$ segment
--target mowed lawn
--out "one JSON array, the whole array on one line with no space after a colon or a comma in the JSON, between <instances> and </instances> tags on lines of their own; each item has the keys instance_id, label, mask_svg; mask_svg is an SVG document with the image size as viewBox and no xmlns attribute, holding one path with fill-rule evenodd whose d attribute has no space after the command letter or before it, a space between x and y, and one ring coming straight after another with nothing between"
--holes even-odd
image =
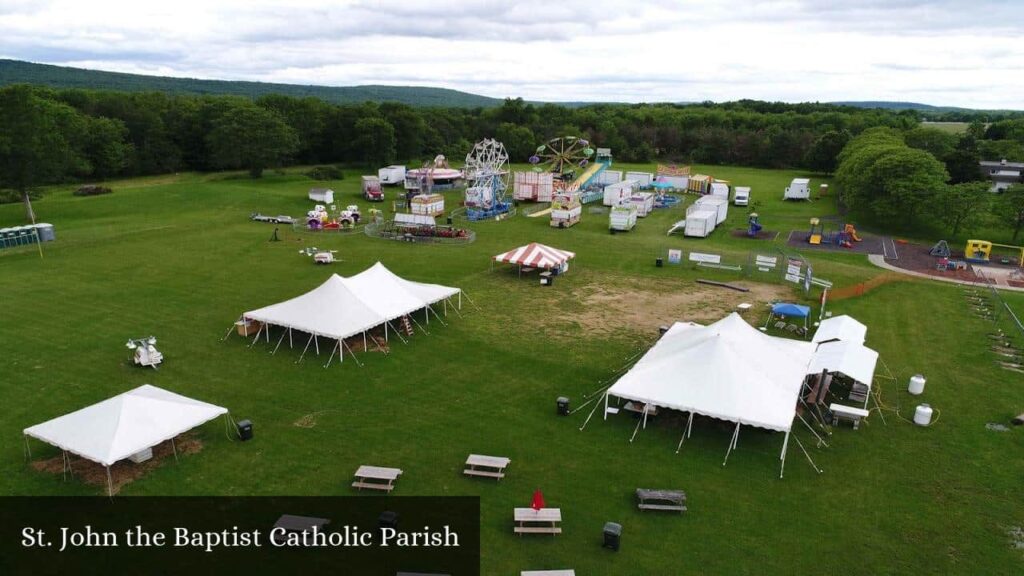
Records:
<instances>
[{"instance_id":1,"label":"mowed lawn","mask_svg":"<svg viewBox=\"0 0 1024 576\"><path fill-rule=\"evenodd\" d=\"M1024 412L1024 377L997 368L988 349L991 324L970 314L960 287L916 281L890 283L862 297L830 304L833 314L849 313L869 325L868 341L897 379L875 381L884 407L856 431L839 426L821 449L799 422L794 430L823 473L817 474L791 442L784 479L778 479L782 435L745 427L726 467L722 465L732 426L701 417L679 455L675 451L684 419L660 415L630 443L636 422L624 415L594 420L581 432L588 410L556 417L555 398L569 395L575 407L657 336L657 325L639 326L624 317L620 327L596 332L576 319L585 312L575 290L582 284L617 286L636 279L681 292L697 290L696 277L748 282L731 273L652 264L668 248L714 252L737 264L772 243L730 237L728 229L746 227L745 211L732 207L728 223L705 241L664 236L670 224L684 216L685 205L657 212L628 234L608 234L607 215L583 214L583 223L569 230L552 229L544 217L474 224L477 242L466 246L412 245L351 234L316 235L282 230L282 242L267 242L274 226L248 222L249 213L302 215L311 205L304 192L319 184L291 172L253 181L222 175L182 175L113 183L113 195L73 198L69 187L52 189L36 206L41 219L55 224L58 241L44 245L44 259L31 249L0 253L0 405L0 493L15 495L99 495L104 489L34 470L26 464L21 429L146 383L215 403L256 424L254 441L228 441L220 421L199 428L203 451L163 465L122 488L121 495L349 495L351 475L361 463L403 468L395 495L480 495L483 574L515 574L524 569L575 568L578 574L786 574L815 572L1012 574L1024 569L1024 552L1013 547L1010 529L1024 526L1024 429L994 432L984 426ZM462 287L475 303L404 345L393 341L392 354L365 353L324 370L325 354L297 364L299 349L270 354L271 345L221 338L240 313L305 292L334 272L349 276L379 260L406 278ZM781 190L797 172L705 167L705 172L751 187L767 230L806 229L808 217L835 214L832 201L784 205ZM579 252L570 272L548 288L489 264L490 256L533 240ZM535 488L564 513L562 536L520 538L512 533L512 507L526 506ZM879 274L862 255L807 251L819 276L847 286ZM685 489L691 509L683 516L638 513L632 495L636 487ZM470 452L509 456L513 461L501 483L463 478L461 465ZM126 338L156 335L166 363L157 371L130 366ZM607 520L624 524L623 547L617 554L600 548L601 528ZM342 263L319 268L298 250L310 245L337 250ZM340 195L335 204L358 203L358 173L350 171L344 181L328 183ZM938 409L935 426L920 429L906 421L920 401ZM906 380L916 372L929 378L921 398L906 394ZM20 223L21 206L0 206L0 226ZM32 441L34 460L59 456L57 449ZM1024 313L1024 297L1009 295L1009 304ZM764 321L761 306L750 319Z\"/></svg>"}]
</instances>

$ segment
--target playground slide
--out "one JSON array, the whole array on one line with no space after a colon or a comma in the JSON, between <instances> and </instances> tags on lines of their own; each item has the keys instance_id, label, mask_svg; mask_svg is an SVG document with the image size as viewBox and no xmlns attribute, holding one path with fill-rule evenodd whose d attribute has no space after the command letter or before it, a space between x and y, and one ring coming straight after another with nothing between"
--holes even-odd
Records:
<instances>
[{"instance_id":1,"label":"playground slide","mask_svg":"<svg viewBox=\"0 0 1024 576\"><path fill-rule=\"evenodd\" d=\"M844 231L851 239L857 242L863 241L858 235L854 225L850 224L846 224Z\"/></svg>"},{"instance_id":2,"label":"playground slide","mask_svg":"<svg viewBox=\"0 0 1024 576\"><path fill-rule=\"evenodd\" d=\"M822 240L822 235L820 234L812 234L808 239L808 243L814 245L820 245Z\"/></svg>"},{"instance_id":3,"label":"playground slide","mask_svg":"<svg viewBox=\"0 0 1024 576\"><path fill-rule=\"evenodd\" d=\"M579 190L587 185L594 178L607 167L607 164L603 162L596 162L589 165L584 172L577 177L569 186L567 190L574 191Z\"/></svg>"}]
</instances>

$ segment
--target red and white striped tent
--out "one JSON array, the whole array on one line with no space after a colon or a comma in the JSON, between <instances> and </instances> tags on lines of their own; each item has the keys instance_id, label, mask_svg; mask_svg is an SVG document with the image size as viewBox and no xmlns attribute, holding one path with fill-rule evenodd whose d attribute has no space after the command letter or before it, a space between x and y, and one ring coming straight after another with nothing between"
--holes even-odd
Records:
<instances>
[{"instance_id":1,"label":"red and white striped tent","mask_svg":"<svg viewBox=\"0 0 1024 576\"><path fill-rule=\"evenodd\" d=\"M575 257L575 253L568 251L562 250L538 243L531 243L495 256L492 259L497 262L504 262L524 267L550 269L562 269L567 261Z\"/></svg>"}]
</instances>

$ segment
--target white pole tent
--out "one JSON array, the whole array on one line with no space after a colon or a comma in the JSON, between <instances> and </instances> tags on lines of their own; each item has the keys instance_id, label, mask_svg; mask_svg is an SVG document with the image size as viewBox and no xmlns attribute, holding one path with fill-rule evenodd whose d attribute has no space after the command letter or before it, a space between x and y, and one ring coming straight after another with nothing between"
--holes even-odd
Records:
<instances>
[{"instance_id":1,"label":"white pole tent","mask_svg":"<svg viewBox=\"0 0 1024 576\"><path fill-rule=\"evenodd\" d=\"M113 495L110 465L158 445L202 424L228 413L226 408L193 399L147 384L79 410L25 429L24 434L60 448L65 454L69 452L104 466L107 472L108 494Z\"/></svg>"},{"instance_id":2,"label":"white pole tent","mask_svg":"<svg viewBox=\"0 0 1024 576\"><path fill-rule=\"evenodd\" d=\"M461 289L447 286L410 281L396 275L379 262L369 268L351 277L344 277L334 274L318 287L295 298L243 313L241 319L258 321L266 327L276 326L289 330L297 330L310 334L313 341L322 338L336 341L330 350L338 349L340 361L344 358L343 349L353 353L344 340L353 336L363 335L375 328L384 326L386 340L388 323L408 317L409 321L427 333L411 313L423 310L426 315L432 312L432 305L443 301L447 305L453 296L458 296L457 303L451 301L453 309L461 309ZM391 325L393 333L397 335L398 331Z\"/></svg>"},{"instance_id":3,"label":"white pole tent","mask_svg":"<svg viewBox=\"0 0 1024 576\"><path fill-rule=\"evenodd\" d=\"M738 424L729 442L729 452L737 446L740 424L786 433L780 458L784 467L786 450L800 394L815 347L812 343L766 335L750 325L736 312L708 326L692 323L675 323L635 365L604 393L615 397L648 405L708 416Z\"/></svg>"},{"instance_id":4,"label":"white pole tent","mask_svg":"<svg viewBox=\"0 0 1024 576\"><path fill-rule=\"evenodd\" d=\"M876 366L879 356L877 352L854 341L840 341L826 342L818 345L808 368L808 374L819 374L823 371L842 374L865 386L868 391L864 399L865 409L869 398Z\"/></svg>"},{"instance_id":5,"label":"white pole tent","mask_svg":"<svg viewBox=\"0 0 1024 576\"><path fill-rule=\"evenodd\" d=\"M811 341L815 343L823 343L838 340L860 344L864 344L866 337L867 327L863 324L848 315L841 315L822 320L820 324L812 338Z\"/></svg>"}]
</instances>

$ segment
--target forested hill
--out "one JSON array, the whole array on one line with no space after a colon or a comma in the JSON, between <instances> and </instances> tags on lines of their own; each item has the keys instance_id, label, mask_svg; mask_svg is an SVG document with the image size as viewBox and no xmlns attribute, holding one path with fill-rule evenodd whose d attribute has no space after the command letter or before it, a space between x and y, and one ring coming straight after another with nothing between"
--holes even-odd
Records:
<instances>
[{"instance_id":1,"label":"forested hill","mask_svg":"<svg viewBox=\"0 0 1024 576\"><path fill-rule=\"evenodd\" d=\"M344 87L284 84L242 81L209 80L167 77L100 71L0 59L0 86L25 83L61 88L101 89L133 92L156 91L172 94L223 95L235 95L255 98L270 94L284 95L294 97L315 97L331 103L340 104L360 103L365 101L402 103L414 106L433 106L467 108L499 106L502 100L444 88L375 85Z\"/></svg>"}]
</instances>

